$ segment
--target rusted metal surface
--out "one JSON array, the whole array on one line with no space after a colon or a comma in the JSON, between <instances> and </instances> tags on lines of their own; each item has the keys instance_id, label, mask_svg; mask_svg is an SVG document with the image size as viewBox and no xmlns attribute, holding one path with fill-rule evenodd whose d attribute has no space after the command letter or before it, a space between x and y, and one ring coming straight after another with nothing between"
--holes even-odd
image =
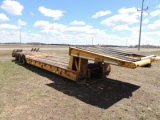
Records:
<instances>
[{"instance_id":1,"label":"rusted metal surface","mask_svg":"<svg viewBox=\"0 0 160 120\"><path fill-rule=\"evenodd\" d=\"M69 61L69 59L64 57L59 57L54 55L50 55L46 53L42 53L40 52L34 53L30 52L30 54L26 54L26 58L30 58L30 59L45 63L46 64L54 65L55 66L62 67L67 69Z\"/></svg>"},{"instance_id":2,"label":"rusted metal surface","mask_svg":"<svg viewBox=\"0 0 160 120\"><path fill-rule=\"evenodd\" d=\"M52 65L65 68L67 69L68 65L68 63L66 63L61 59L60 61L60 58L58 62L58 60L50 60L52 59L49 60L45 58L32 58L32 60L37 60L35 61L43 62L43 63Z\"/></svg>"},{"instance_id":3,"label":"rusted metal surface","mask_svg":"<svg viewBox=\"0 0 160 120\"><path fill-rule=\"evenodd\" d=\"M145 57L145 56L138 54L137 54L130 52L126 52L110 48L104 47L78 47L76 48L80 49L92 52L99 54L103 54L107 56L115 57L120 59L125 60L132 62L135 62L141 60L140 57L141 57ZM140 56L138 57L134 57L135 55L138 56Z\"/></svg>"},{"instance_id":4,"label":"rusted metal surface","mask_svg":"<svg viewBox=\"0 0 160 120\"><path fill-rule=\"evenodd\" d=\"M25 55L26 59L29 59L38 61L43 63L52 65L65 68L66 69L68 68L69 58L63 57L61 57L54 55L42 52L37 51L40 49L32 48L31 51L27 51L29 52L25 51L25 52L20 49L16 50L13 51L12 56L14 57L18 55Z\"/></svg>"}]
</instances>

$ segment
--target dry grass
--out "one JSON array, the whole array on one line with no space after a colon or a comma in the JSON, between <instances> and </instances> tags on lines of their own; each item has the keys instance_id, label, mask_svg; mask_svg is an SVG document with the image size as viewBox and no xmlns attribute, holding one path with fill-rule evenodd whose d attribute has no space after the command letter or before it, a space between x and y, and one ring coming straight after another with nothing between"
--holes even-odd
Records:
<instances>
[{"instance_id":1,"label":"dry grass","mask_svg":"<svg viewBox=\"0 0 160 120\"><path fill-rule=\"evenodd\" d=\"M86 85L78 85L71 81L64 78L58 76L54 74L30 65L23 66L11 61L11 50L0 50L0 119L5 120L27 120L25 119L34 120L36 119L41 120L47 119L50 120L59 120L63 119L70 120L80 119L97 120L115 120L119 119L128 120L159 120L160 118L160 62L154 63L151 68L138 68L134 70L132 69L125 68L113 66L112 71L108 79L92 80L88 81ZM64 55L67 51L62 49L52 50L50 49L45 52L53 52ZM146 54L155 54L160 55L160 51L148 52Z\"/></svg>"}]
</instances>

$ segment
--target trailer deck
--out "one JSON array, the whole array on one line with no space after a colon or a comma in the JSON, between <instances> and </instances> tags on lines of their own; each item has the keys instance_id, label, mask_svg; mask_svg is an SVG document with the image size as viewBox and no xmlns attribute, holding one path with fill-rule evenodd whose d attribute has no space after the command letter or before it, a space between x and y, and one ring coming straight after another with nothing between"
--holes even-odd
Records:
<instances>
[{"instance_id":1,"label":"trailer deck","mask_svg":"<svg viewBox=\"0 0 160 120\"><path fill-rule=\"evenodd\" d=\"M105 47L71 47L70 46L69 51L70 58L60 57L53 54L49 54L42 52L35 48L30 51L26 52L21 49L19 49L13 50L12 56L15 57L15 60L23 64L30 64L36 66L67 78L77 82L91 78L95 76L101 77L108 76L111 70L111 64L123 67L131 68L134 69L141 66L151 65L151 63L160 59L158 56L153 55L147 56L131 52L125 52L123 51Z\"/></svg>"}]
</instances>

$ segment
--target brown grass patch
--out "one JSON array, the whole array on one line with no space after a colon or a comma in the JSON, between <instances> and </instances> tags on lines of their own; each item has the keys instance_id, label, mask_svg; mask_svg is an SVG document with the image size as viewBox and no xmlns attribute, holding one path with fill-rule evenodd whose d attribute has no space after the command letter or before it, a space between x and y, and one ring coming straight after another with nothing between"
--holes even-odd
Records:
<instances>
[{"instance_id":1,"label":"brown grass patch","mask_svg":"<svg viewBox=\"0 0 160 120\"><path fill-rule=\"evenodd\" d=\"M138 120L159 120L160 118L160 78L160 62L154 63L151 68L137 68L136 70L114 66L112 66L112 70L110 75L108 79L96 79L88 81L86 85L78 85L75 83L62 77L30 65L23 66L11 61L11 51L5 50L1 50L0 53L0 119L4 120L13 119L19 120L28 119L36 119L45 120L43 119L55 120L64 119L69 120L82 119L97 120L118 119L129 120L133 119ZM64 57L67 50L56 50L46 49L46 52L55 53L61 53ZM146 54L156 54L160 55L160 51L156 52L151 52Z\"/></svg>"}]
</instances>

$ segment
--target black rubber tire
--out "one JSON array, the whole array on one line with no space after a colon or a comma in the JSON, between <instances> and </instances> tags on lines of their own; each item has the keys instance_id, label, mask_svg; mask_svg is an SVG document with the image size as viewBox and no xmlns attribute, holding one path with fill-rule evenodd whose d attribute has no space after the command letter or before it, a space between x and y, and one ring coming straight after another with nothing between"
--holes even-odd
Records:
<instances>
[{"instance_id":1,"label":"black rubber tire","mask_svg":"<svg viewBox=\"0 0 160 120\"><path fill-rule=\"evenodd\" d=\"M18 55L15 55L15 61L19 61Z\"/></svg>"},{"instance_id":2,"label":"black rubber tire","mask_svg":"<svg viewBox=\"0 0 160 120\"><path fill-rule=\"evenodd\" d=\"M18 62L21 63L22 63L22 59L21 55L18 55Z\"/></svg>"},{"instance_id":3,"label":"black rubber tire","mask_svg":"<svg viewBox=\"0 0 160 120\"><path fill-rule=\"evenodd\" d=\"M22 55L22 64L25 65L26 64L26 60L25 55Z\"/></svg>"},{"instance_id":4,"label":"black rubber tire","mask_svg":"<svg viewBox=\"0 0 160 120\"><path fill-rule=\"evenodd\" d=\"M12 51L12 57L15 57L15 55Z\"/></svg>"}]
</instances>

